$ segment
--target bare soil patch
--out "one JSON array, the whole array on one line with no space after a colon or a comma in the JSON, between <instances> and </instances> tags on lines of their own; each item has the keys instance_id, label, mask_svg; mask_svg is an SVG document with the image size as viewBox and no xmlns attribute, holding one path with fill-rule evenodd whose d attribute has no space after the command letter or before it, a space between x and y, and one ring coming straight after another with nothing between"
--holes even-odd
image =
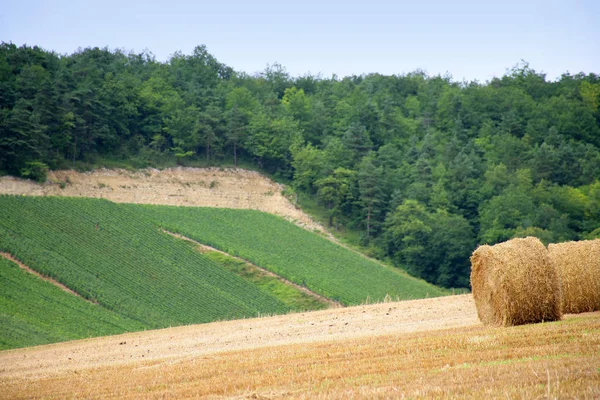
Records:
<instances>
[{"instance_id":1,"label":"bare soil patch","mask_svg":"<svg viewBox=\"0 0 600 400\"><path fill-rule=\"evenodd\" d=\"M82 173L71 170L51 171L46 184L39 184L31 181L10 177L0 177L0 193L7 194L46 196L62 196L103 198L119 203L153 204L183 206L193 206L259 210L281 216L307 229L325 233L325 229L296 207L282 195L283 185L276 183L256 172L241 169L199 168L178 167L161 170L148 168L134 172L117 169L103 169Z\"/></svg>"},{"instance_id":2,"label":"bare soil patch","mask_svg":"<svg viewBox=\"0 0 600 400\"><path fill-rule=\"evenodd\" d=\"M165 361L172 362L193 357L203 357L217 353L235 350L245 350L292 344L301 344L402 333L428 331L467 326L479 324L472 295L455 296L331 309L319 311L179 327L98 338L0 352L0 381L9 378L41 378L67 372L91 368L106 367L150 361Z\"/></svg>"}]
</instances>

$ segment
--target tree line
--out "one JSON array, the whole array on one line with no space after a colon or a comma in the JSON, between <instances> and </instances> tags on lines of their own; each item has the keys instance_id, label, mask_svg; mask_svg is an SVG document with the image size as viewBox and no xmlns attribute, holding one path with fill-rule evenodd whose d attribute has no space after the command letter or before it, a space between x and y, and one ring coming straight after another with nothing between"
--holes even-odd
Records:
<instances>
[{"instance_id":1,"label":"tree line","mask_svg":"<svg viewBox=\"0 0 600 400\"><path fill-rule=\"evenodd\" d=\"M564 74L553 82L523 61L490 82L454 82L450 76L430 76L422 71L388 76L377 74L344 77L292 76L276 63L253 75L239 72L220 62L200 45L189 56L176 51L167 62L158 62L150 52L137 53L89 47L64 56L40 48L3 43L0 47L0 172L43 180L47 169L69 168L81 162L121 158L140 168L169 157L182 164L203 159L205 163L243 159L289 182L298 195L314 198L326 208L330 227L344 226L361 232L361 242L373 255L390 260L415 275L444 287L468 287L470 255L477 244L500 242L514 237L534 235L546 243L600 237L600 77L595 73Z\"/></svg>"}]
</instances>

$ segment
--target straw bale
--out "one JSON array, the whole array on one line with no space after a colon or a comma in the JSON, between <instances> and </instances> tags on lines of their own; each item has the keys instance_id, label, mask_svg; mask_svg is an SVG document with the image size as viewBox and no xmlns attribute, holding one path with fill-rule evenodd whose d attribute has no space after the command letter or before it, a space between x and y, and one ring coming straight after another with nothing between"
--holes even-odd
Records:
<instances>
[{"instance_id":1,"label":"straw bale","mask_svg":"<svg viewBox=\"0 0 600 400\"><path fill-rule=\"evenodd\" d=\"M560 283L556 269L549 259L547 248L535 237L526 237L512 240L492 246L484 245L476 249L471 257L472 268L471 275L471 286L479 318L486 325L508 326L547 321L559 320L562 315L561 303L562 299Z\"/></svg>"},{"instance_id":2,"label":"straw bale","mask_svg":"<svg viewBox=\"0 0 600 400\"><path fill-rule=\"evenodd\" d=\"M549 256L556 266L562 284L563 296L563 312L568 313L580 313L600 310L600 239L592 240L554 244L549 245Z\"/></svg>"}]
</instances>

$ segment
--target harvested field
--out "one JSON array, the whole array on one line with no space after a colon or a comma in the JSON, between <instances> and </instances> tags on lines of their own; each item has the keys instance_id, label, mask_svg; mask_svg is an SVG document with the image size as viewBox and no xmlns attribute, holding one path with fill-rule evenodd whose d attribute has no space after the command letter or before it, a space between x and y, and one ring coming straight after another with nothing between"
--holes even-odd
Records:
<instances>
[{"instance_id":1,"label":"harvested field","mask_svg":"<svg viewBox=\"0 0 600 400\"><path fill-rule=\"evenodd\" d=\"M307 229L326 232L322 227L288 201L281 193L283 186L255 172L241 169L193 168L178 167L161 170L155 169L147 169L134 172L123 170L102 169L90 172L82 173L71 170L50 171L47 184L39 184L32 181L5 176L0 178L0 194L10 194L44 196L62 196L104 198L117 203L153 204L167 205L212 207L242 209L253 209L279 215Z\"/></svg>"},{"instance_id":2,"label":"harvested field","mask_svg":"<svg viewBox=\"0 0 600 400\"><path fill-rule=\"evenodd\" d=\"M0 352L0 379L7 377L40 376L51 375L57 372L102 366L111 366L131 362L200 356L231 350L240 350L295 343L311 343L336 339L345 339L403 332L423 331L478 324L473 300L470 295L456 296L359 306L235 321L229 321L141 332Z\"/></svg>"},{"instance_id":3,"label":"harvested field","mask_svg":"<svg viewBox=\"0 0 600 400\"><path fill-rule=\"evenodd\" d=\"M0 391L7 398L161 398L165 397L246 398L526 398L599 398L600 391L600 313L579 314L558 322L506 328L490 328L478 323L471 295L449 297L373 305L143 332L4 352L0 352Z\"/></svg>"}]
</instances>

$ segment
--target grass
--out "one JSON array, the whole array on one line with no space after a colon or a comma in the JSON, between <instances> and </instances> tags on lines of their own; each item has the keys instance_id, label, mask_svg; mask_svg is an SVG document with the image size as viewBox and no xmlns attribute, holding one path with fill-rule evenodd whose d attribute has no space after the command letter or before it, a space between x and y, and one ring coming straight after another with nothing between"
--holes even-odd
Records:
<instances>
[{"instance_id":1,"label":"grass","mask_svg":"<svg viewBox=\"0 0 600 400\"><path fill-rule=\"evenodd\" d=\"M65 291L22 269L13 262L0 257L0 317L0 350L85 338L93 336L118 334L123 332L143 330L146 326L140 322L121 316L98 305L93 304Z\"/></svg>"},{"instance_id":2,"label":"grass","mask_svg":"<svg viewBox=\"0 0 600 400\"><path fill-rule=\"evenodd\" d=\"M220 267L208 258L195 251L180 240L160 231L156 225L122 205L99 199L48 197L0 196L0 251L6 251L34 270L56 280L87 299L97 302L100 306L148 328L156 328L229 319L252 317L258 314L288 313L290 307L233 273Z\"/></svg>"},{"instance_id":3,"label":"grass","mask_svg":"<svg viewBox=\"0 0 600 400\"><path fill-rule=\"evenodd\" d=\"M186 357L89 368L41 377L36 375L3 379L3 394L9 398L23 398L32 396L66 398L73 397L172 398L322 398L327 399L366 398L541 399L565 398L600 399L600 314L594 313L574 316L564 321L507 328L489 328L481 325L447 330L360 338L309 344L297 344L240 351L230 351L212 354L205 357Z\"/></svg>"},{"instance_id":4,"label":"grass","mask_svg":"<svg viewBox=\"0 0 600 400\"><path fill-rule=\"evenodd\" d=\"M409 299L440 296L448 293L442 289L410 276L402 271L382 265L273 215L253 210L240 210L209 208L139 205L129 204L128 208L133 212L142 214L155 221L166 230L177 233L235 256L239 256L288 280L319 294L348 305L382 301L387 298L398 299Z\"/></svg>"},{"instance_id":5,"label":"grass","mask_svg":"<svg viewBox=\"0 0 600 400\"><path fill-rule=\"evenodd\" d=\"M285 283L279 278L268 274L259 268L249 263L216 251L207 251L202 253L217 264L245 279L272 296L278 299L293 310L298 311L302 311L319 310L328 308L328 303L301 291L293 286Z\"/></svg>"}]
</instances>

